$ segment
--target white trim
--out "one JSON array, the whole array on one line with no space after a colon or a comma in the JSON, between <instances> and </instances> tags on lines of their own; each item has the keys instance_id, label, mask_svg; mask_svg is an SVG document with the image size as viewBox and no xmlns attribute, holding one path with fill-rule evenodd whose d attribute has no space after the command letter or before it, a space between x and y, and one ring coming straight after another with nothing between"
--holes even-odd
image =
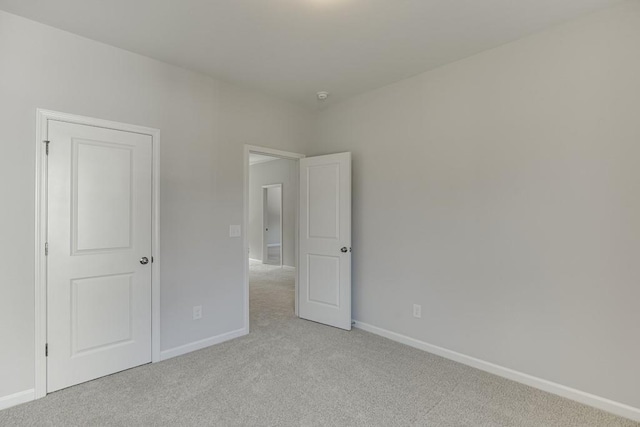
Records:
<instances>
[{"instance_id":1,"label":"white trim","mask_svg":"<svg viewBox=\"0 0 640 427\"><path fill-rule=\"evenodd\" d=\"M263 264L283 266L283 227L284 205L284 198L283 183L278 183L274 184L262 185L262 207L263 211L262 220L262 238L263 244L262 248L263 256ZM280 215L279 219L280 235L279 237L280 243L276 244L267 244L266 232L268 217L268 211L267 207L268 203L268 188L280 188ZM279 264L268 264L268 247L279 247Z\"/></svg>"},{"instance_id":2,"label":"white trim","mask_svg":"<svg viewBox=\"0 0 640 427\"><path fill-rule=\"evenodd\" d=\"M9 395L8 396L0 397L0 410L1 410L24 403L35 400L35 391L36 390L32 389L27 390Z\"/></svg>"},{"instance_id":3,"label":"white trim","mask_svg":"<svg viewBox=\"0 0 640 427\"><path fill-rule=\"evenodd\" d=\"M470 356L428 343L365 323L354 320L354 327L433 354L518 382L550 393L630 419L640 422L640 409L621 403L543 379Z\"/></svg>"},{"instance_id":4,"label":"white trim","mask_svg":"<svg viewBox=\"0 0 640 427\"><path fill-rule=\"evenodd\" d=\"M43 349L46 342L47 319L46 314L46 275L47 267L44 248L47 235L47 191L47 166L43 141L48 139L46 114L40 110L36 111L36 159L35 182L36 186L35 203L35 270L34 293L34 333L35 347L34 382L33 399L40 398L46 396L46 361Z\"/></svg>"},{"instance_id":5,"label":"white trim","mask_svg":"<svg viewBox=\"0 0 640 427\"><path fill-rule=\"evenodd\" d=\"M35 296L34 300L35 318L35 379L34 398L40 398L46 396L46 360L44 354L44 347L46 343L46 274L47 268L44 247L47 235L46 164L45 153L43 141L48 139L48 120L86 125L149 135L152 139L152 159L153 163L152 176L152 254L153 260L152 267L152 362L160 362L160 282L160 130L152 128L40 109L36 109L36 161L35 246Z\"/></svg>"},{"instance_id":6,"label":"white trim","mask_svg":"<svg viewBox=\"0 0 640 427\"><path fill-rule=\"evenodd\" d=\"M245 328L248 334L250 328L249 311L249 247L248 234L249 212L249 157L250 153L263 154L285 159L298 160L305 157L305 155L263 147L245 144L244 148L243 167L244 171L243 206L243 227L244 273L244 284L243 288L244 292L243 298L244 302L244 322ZM295 283L295 314L298 315L298 273L296 270ZM294 241L296 246L298 239L298 209L296 209L295 220L295 234ZM296 265L298 265L298 252L297 245L295 251L296 255ZM299 181L299 169L297 175ZM299 190L296 187L296 194Z\"/></svg>"},{"instance_id":7,"label":"white trim","mask_svg":"<svg viewBox=\"0 0 640 427\"><path fill-rule=\"evenodd\" d=\"M164 361L165 360L182 355L230 340L248 334L248 330L243 328L233 331L232 331L215 336L207 338L166 350L162 350L160 359Z\"/></svg>"}]
</instances>

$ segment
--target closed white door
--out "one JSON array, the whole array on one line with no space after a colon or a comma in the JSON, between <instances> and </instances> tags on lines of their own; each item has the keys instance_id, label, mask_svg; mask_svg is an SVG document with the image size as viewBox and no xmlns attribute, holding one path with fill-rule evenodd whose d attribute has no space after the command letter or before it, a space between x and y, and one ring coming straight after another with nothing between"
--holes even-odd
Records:
<instances>
[{"instance_id":1,"label":"closed white door","mask_svg":"<svg viewBox=\"0 0 640 427\"><path fill-rule=\"evenodd\" d=\"M151 254L152 232L152 141L149 135L49 120L48 202L47 345L47 392L53 391L146 363L151 362Z\"/></svg>"},{"instance_id":2,"label":"closed white door","mask_svg":"<svg viewBox=\"0 0 640 427\"><path fill-rule=\"evenodd\" d=\"M300 198L299 269L299 317L347 330L351 330L351 152L300 159Z\"/></svg>"}]
</instances>

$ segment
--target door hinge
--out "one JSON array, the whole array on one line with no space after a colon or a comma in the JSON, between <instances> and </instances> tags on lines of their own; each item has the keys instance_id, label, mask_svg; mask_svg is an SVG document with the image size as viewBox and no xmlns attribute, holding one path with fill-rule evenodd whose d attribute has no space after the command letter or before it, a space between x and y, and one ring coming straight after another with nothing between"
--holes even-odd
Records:
<instances>
[{"instance_id":1,"label":"door hinge","mask_svg":"<svg viewBox=\"0 0 640 427\"><path fill-rule=\"evenodd\" d=\"M152 255L151 259L151 263L155 262L154 261L154 257Z\"/></svg>"},{"instance_id":2,"label":"door hinge","mask_svg":"<svg viewBox=\"0 0 640 427\"><path fill-rule=\"evenodd\" d=\"M45 357L48 357L48 343L46 343L45 346Z\"/></svg>"},{"instance_id":3,"label":"door hinge","mask_svg":"<svg viewBox=\"0 0 640 427\"><path fill-rule=\"evenodd\" d=\"M46 144L46 155L49 155L49 146L50 142L49 140L45 140L42 142Z\"/></svg>"},{"instance_id":4,"label":"door hinge","mask_svg":"<svg viewBox=\"0 0 640 427\"><path fill-rule=\"evenodd\" d=\"M48 242L46 242L45 245L45 256L48 256Z\"/></svg>"}]
</instances>

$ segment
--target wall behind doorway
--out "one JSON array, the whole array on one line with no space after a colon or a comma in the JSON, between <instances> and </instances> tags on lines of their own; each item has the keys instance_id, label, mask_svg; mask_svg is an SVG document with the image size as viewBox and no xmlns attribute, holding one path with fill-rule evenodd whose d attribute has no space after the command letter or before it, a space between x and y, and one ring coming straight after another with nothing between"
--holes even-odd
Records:
<instances>
[{"instance_id":1,"label":"wall behind doorway","mask_svg":"<svg viewBox=\"0 0 640 427\"><path fill-rule=\"evenodd\" d=\"M262 203L262 186L266 185L282 183L283 213L283 265L295 267L295 216L298 190L297 161L288 159L280 159L250 166L249 193L249 258L263 260L262 237Z\"/></svg>"}]
</instances>

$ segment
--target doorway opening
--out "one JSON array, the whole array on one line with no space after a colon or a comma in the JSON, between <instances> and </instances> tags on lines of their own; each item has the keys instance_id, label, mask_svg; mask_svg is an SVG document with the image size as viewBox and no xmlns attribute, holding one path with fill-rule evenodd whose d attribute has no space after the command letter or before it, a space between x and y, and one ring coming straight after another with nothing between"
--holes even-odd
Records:
<instances>
[{"instance_id":1,"label":"doorway opening","mask_svg":"<svg viewBox=\"0 0 640 427\"><path fill-rule=\"evenodd\" d=\"M307 158L303 155L260 147L246 145L244 153L244 234L245 265L244 284L244 309L245 333L278 323L286 324L296 317L351 331L351 152L327 154ZM269 204L269 189L280 186L281 221L279 247L277 240L271 241L267 231L270 219L264 210ZM279 254L280 260L269 257L270 244Z\"/></svg>"},{"instance_id":2,"label":"doorway opening","mask_svg":"<svg viewBox=\"0 0 640 427\"><path fill-rule=\"evenodd\" d=\"M246 274L251 320L260 324L274 325L282 321L287 321L296 316L297 300L297 274L297 223L298 201L298 159L305 156L293 153L285 153L264 148L252 147L246 151L246 177L245 200L247 264Z\"/></svg>"},{"instance_id":3,"label":"doorway opening","mask_svg":"<svg viewBox=\"0 0 640 427\"><path fill-rule=\"evenodd\" d=\"M283 266L283 236L284 232L283 228L284 224L283 211L283 196L282 198L283 183L277 184L262 185L262 202L263 224L262 222L263 236L262 263L265 264ZM276 167L281 168L281 164L275 165L272 163L268 165L273 171ZM293 231L291 221L287 221L286 225L290 228L289 232ZM284 162L294 162L291 160L281 159ZM283 165L287 170L289 165Z\"/></svg>"}]
</instances>

